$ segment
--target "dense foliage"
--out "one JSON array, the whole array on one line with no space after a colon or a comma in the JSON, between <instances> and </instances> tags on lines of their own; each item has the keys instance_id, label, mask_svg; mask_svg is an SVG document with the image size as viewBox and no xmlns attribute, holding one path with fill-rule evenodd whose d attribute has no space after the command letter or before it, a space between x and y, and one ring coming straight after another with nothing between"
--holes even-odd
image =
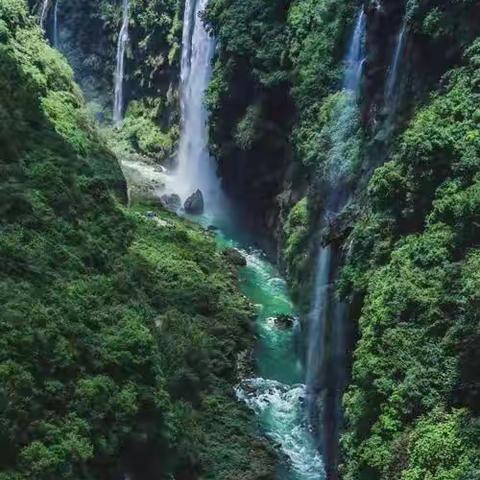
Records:
<instances>
[{"instance_id":1,"label":"dense foliage","mask_svg":"<svg viewBox=\"0 0 480 480\"><path fill-rule=\"evenodd\" d=\"M361 336L355 353L352 384L345 399L347 422L343 443L345 458L344 473L346 479L480 479L479 371L480 357L478 353L479 323L477 299L478 286L478 202L480 158L480 119L477 108L480 97L479 67L480 45L477 41L466 53L465 66L452 71L445 78L443 89L434 95L428 105L420 109L401 138L394 159L378 169L369 183L366 207L352 234L349 258L343 273L344 288L367 294L358 327Z\"/></svg>"},{"instance_id":2,"label":"dense foliage","mask_svg":"<svg viewBox=\"0 0 480 480\"><path fill-rule=\"evenodd\" d=\"M134 478L182 478L237 479L272 478L272 458L261 442L254 439L254 428L243 406L237 403L232 392L237 351L249 347L251 307L236 289L235 271L216 250L214 241L198 228L163 212L148 212L140 206L128 211L123 205L125 186L117 161L105 145L87 111L71 70L59 53L48 47L22 0L0 0L0 196L0 305L0 478L14 480L122 478L125 472L135 473Z\"/></svg>"},{"instance_id":3,"label":"dense foliage","mask_svg":"<svg viewBox=\"0 0 480 480\"><path fill-rule=\"evenodd\" d=\"M353 381L345 397L346 423L342 445L344 478L360 480L389 479L437 479L462 480L480 478L478 405L479 379L477 294L478 236L479 114L479 44L474 42L479 34L479 2L426 0L365 2L368 26L366 36L367 54L358 110L349 107L347 95L338 92L348 36L359 4L352 1L302 0L287 2L244 2L214 0L207 17L221 43L209 99L213 115L211 123L214 150L225 170L237 179L241 169L252 184L242 194L255 196L255 189L265 177L275 185L265 191L277 196L277 215L283 216L283 261L295 298L308 306L313 258L319 241L342 244L346 260L338 283L340 296L355 300L350 319L356 323L359 339L353 359ZM331 171L340 172L353 201L330 225L324 219L325 203L332 186L339 186ZM402 23L407 25L395 100L385 98L385 88ZM264 125L273 125L286 144L274 155L276 163L269 160L271 142ZM265 98L283 102L271 114L265 106ZM240 152L252 163L247 165ZM288 104L288 116L282 114Z\"/></svg>"},{"instance_id":4,"label":"dense foliage","mask_svg":"<svg viewBox=\"0 0 480 480\"><path fill-rule=\"evenodd\" d=\"M174 151L178 135L178 86L179 76L183 2L176 0L129 0L128 40L126 52L124 89L125 93L125 113L127 120L115 133L112 145L118 147L118 153L124 156L136 153L156 161L168 161ZM118 37L122 20L122 2L111 0L77 2L69 0L62 0L58 5L58 49L64 53L73 68L75 76L89 104L89 108L106 126L110 125L112 117L113 87ZM45 20L46 35L53 43L54 2L50 1ZM30 0L31 10L39 16L42 3Z\"/></svg>"}]
</instances>

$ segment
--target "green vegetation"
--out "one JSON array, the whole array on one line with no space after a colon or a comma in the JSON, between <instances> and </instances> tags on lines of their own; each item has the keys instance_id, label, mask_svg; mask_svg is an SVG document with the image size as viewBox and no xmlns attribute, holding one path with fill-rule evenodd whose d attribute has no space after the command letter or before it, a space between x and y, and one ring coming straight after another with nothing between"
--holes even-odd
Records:
<instances>
[{"instance_id":1,"label":"green vegetation","mask_svg":"<svg viewBox=\"0 0 480 480\"><path fill-rule=\"evenodd\" d=\"M294 296L307 311L315 246L323 235L332 235L346 257L338 278L338 293L353 300L360 318L352 318L359 337L353 358L353 378L344 400L347 418L341 443L344 480L402 479L463 480L480 478L479 378L479 330L478 305L480 153L479 121L480 79L479 2L463 1L410 0L407 4L407 41L398 88L398 116L387 117L383 91L404 10L396 2L384 0L379 14L368 1L367 59L359 109L349 109L346 95L338 92L346 43L359 3L347 1L301 0L269 2L213 0L206 16L221 44L209 96L213 144L225 178L246 175L243 197L256 198L259 185L264 196L293 199L276 207L282 216L283 261ZM332 170L341 174L351 188L353 205L330 225L322 224L326 193L335 180L330 177ZM256 208L269 210L270 204L255 202Z\"/></svg>"},{"instance_id":2,"label":"green vegetation","mask_svg":"<svg viewBox=\"0 0 480 480\"><path fill-rule=\"evenodd\" d=\"M478 205L480 154L478 102L480 97L478 72L480 45L477 41L466 53L466 65L449 73L443 90L435 94L427 106L419 110L400 140L396 155L392 161L377 169L369 185L366 207L350 238L351 246L348 262L343 272L343 288L366 295L359 326L361 336L355 352L352 384L345 398L347 422L343 443L345 457L344 472L346 479L447 479L458 480L480 478L480 435L478 415L480 378L479 374L478 333Z\"/></svg>"},{"instance_id":3,"label":"green vegetation","mask_svg":"<svg viewBox=\"0 0 480 480\"><path fill-rule=\"evenodd\" d=\"M225 480L274 479L271 453L257 439L247 411L232 397L237 353L250 347L251 307L236 289L236 270L217 252L211 236L165 212L125 206L125 182L114 155L147 157L157 163L170 160L179 137L178 82L183 2L179 0L132 0L125 87L129 105L122 126L110 130L114 58L121 13L120 3L109 0L62 1L62 49L73 68L47 46L21 0L0 0L0 305L0 480L103 478L144 467L156 478L199 478ZM477 0L410 0L406 2L407 30L395 105L388 105L383 92L404 11L396 0L382 0L382 10L365 1L369 25L364 78L358 106L340 89L346 45L359 3L348 0L210 0L204 19L218 41L212 81L207 96L212 147L226 191L257 217L255 226L277 236L283 246L282 259L294 298L307 312L317 243L334 241L337 294L351 302L352 377L344 397L345 421L341 443L341 471L344 480L480 480L480 132L480 8ZM325 198L335 182L334 173L351 196L351 205L335 219L325 220ZM99 136L93 114L105 125ZM86 108L74 75L90 104Z\"/></svg>"},{"instance_id":4,"label":"green vegetation","mask_svg":"<svg viewBox=\"0 0 480 480\"><path fill-rule=\"evenodd\" d=\"M272 456L260 440L254 440L255 427L243 406L235 401L232 386L236 379L236 355L249 346L252 309L236 288L236 271L216 249L214 240L198 228L162 211L149 213L140 205L131 210L124 208L125 183L116 159L105 145L87 111L71 71L62 56L47 46L22 0L0 0L0 193L1 197L0 258L0 444L0 478L5 480L80 479L109 478L131 471L160 478L250 479L273 478Z\"/></svg>"},{"instance_id":5,"label":"green vegetation","mask_svg":"<svg viewBox=\"0 0 480 480\"><path fill-rule=\"evenodd\" d=\"M112 149L122 158L128 157L134 155L141 155L159 163L169 160L175 151L179 135L179 128L177 124L172 125L168 130L164 131L160 128L158 120L164 107L160 99L152 99L146 98L141 101L131 101L128 107L124 120L120 126L114 129L107 126L103 129L111 143Z\"/></svg>"},{"instance_id":6,"label":"green vegetation","mask_svg":"<svg viewBox=\"0 0 480 480\"><path fill-rule=\"evenodd\" d=\"M290 281L290 286L293 298L297 301L302 299L301 291L304 287L304 282L300 281L301 275L312 268L309 256L307 250L307 244L309 240L310 228L311 223L308 210L308 199L304 198L293 207L290 211L284 228L285 240L285 246L283 254L284 260L286 264L286 274Z\"/></svg>"}]
</instances>

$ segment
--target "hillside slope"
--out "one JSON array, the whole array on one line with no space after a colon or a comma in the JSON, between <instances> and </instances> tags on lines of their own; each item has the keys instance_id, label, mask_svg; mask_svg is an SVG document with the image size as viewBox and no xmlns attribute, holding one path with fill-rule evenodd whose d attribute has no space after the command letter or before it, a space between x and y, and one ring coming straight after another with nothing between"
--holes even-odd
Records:
<instances>
[{"instance_id":1,"label":"hillside slope","mask_svg":"<svg viewBox=\"0 0 480 480\"><path fill-rule=\"evenodd\" d=\"M250 346L251 307L237 290L235 268L226 264L211 238L198 228L164 212L148 212L140 206L128 211L125 205L125 184L116 157L109 151L87 113L79 90L73 82L73 73L61 55L48 46L22 0L0 0L0 220L0 451L0 478L12 480L123 478L126 472L136 479L183 478L236 479L273 478L272 456L262 443L254 438L255 428L247 411L233 399L237 352Z\"/></svg>"}]
</instances>

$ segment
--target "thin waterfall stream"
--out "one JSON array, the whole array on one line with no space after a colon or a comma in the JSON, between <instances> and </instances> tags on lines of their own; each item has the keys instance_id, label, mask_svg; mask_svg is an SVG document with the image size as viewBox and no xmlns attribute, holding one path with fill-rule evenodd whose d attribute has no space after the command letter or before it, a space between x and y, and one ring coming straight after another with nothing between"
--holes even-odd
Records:
<instances>
[{"instance_id":1,"label":"thin waterfall stream","mask_svg":"<svg viewBox=\"0 0 480 480\"><path fill-rule=\"evenodd\" d=\"M319 446L323 453L327 478L332 479L337 478L338 444L342 420L341 400L345 386L346 370L346 329L347 309L345 304L336 298L334 288L336 263L338 254L331 244L319 246L311 300L311 310L308 316L307 360L306 367L307 393L309 417L319 442ZM349 195L346 178L349 166L345 154L345 146L348 142L351 132L351 127L358 110L357 103L360 91L363 67L365 62L365 47L366 17L362 7L358 13L353 32L349 43L345 60L345 71L343 81L344 100L337 106L333 120L334 124L331 148L327 155L326 175L329 180L324 197L325 208L324 217L321 222L321 227L328 227L348 202Z\"/></svg>"},{"instance_id":2,"label":"thin waterfall stream","mask_svg":"<svg viewBox=\"0 0 480 480\"><path fill-rule=\"evenodd\" d=\"M117 44L116 65L114 77L114 95L113 118L113 122L116 126L123 120L124 100L124 85L125 63L125 53L128 40L129 7L129 0L123 0L122 9L122 21Z\"/></svg>"},{"instance_id":3,"label":"thin waterfall stream","mask_svg":"<svg viewBox=\"0 0 480 480\"><path fill-rule=\"evenodd\" d=\"M405 17L403 22L399 33L397 39L392 60L387 79L385 93L385 98L387 102L391 102L395 100L394 97L395 95L398 78L400 62L402 58L403 52L405 45L407 22Z\"/></svg>"},{"instance_id":4,"label":"thin waterfall stream","mask_svg":"<svg viewBox=\"0 0 480 480\"><path fill-rule=\"evenodd\" d=\"M50 5L50 0L43 0L42 6L40 12L40 26L44 31L45 29L45 24L48 12Z\"/></svg>"},{"instance_id":5,"label":"thin waterfall stream","mask_svg":"<svg viewBox=\"0 0 480 480\"><path fill-rule=\"evenodd\" d=\"M55 48L59 48L59 28L58 17L59 1L61 0L55 0L53 16L53 45Z\"/></svg>"}]
</instances>

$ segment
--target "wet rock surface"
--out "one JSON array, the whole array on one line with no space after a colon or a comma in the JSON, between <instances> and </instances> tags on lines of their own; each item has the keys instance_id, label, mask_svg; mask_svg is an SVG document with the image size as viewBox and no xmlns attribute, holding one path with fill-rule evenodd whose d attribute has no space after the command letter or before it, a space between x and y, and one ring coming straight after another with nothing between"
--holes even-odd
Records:
<instances>
[{"instance_id":1,"label":"wet rock surface","mask_svg":"<svg viewBox=\"0 0 480 480\"><path fill-rule=\"evenodd\" d=\"M165 194L161 196L160 201L163 207L170 211L175 213L176 212L181 208L181 201L180 197L176 194Z\"/></svg>"},{"instance_id":2,"label":"wet rock surface","mask_svg":"<svg viewBox=\"0 0 480 480\"><path fill-rule=\"evenodd\" d=\"M188 197L184 204L184 208L187 213L195 215L199 215L203 213L204 209L204 198L201 190L197 189L193 194Z\"/></svg>"},{"instance_id":3,"label":"wet rock surface","mask_svg":"<svg viewBox=\"0 0 480 480\"><path fill-rule=\"evenodd\" d=\"M275 317L274 318L274 323L276 327L280 329L285 330L293 328L295 321L295 317L291 315L288 315L282 314Z\"/></svg>"},{"instance_id":4,"label":"wet rock surface","mask_svg":"<svg viewBox=\"0 0 480 480\"><path fill-rule=\"evenodd\" d=\"M234 248L227 248L222 252L224 256L227 260L230 263L234 265L242 267L247 265L247 261L245 257L243 256L241 252Z\"/></svg>"}]
</instances>

